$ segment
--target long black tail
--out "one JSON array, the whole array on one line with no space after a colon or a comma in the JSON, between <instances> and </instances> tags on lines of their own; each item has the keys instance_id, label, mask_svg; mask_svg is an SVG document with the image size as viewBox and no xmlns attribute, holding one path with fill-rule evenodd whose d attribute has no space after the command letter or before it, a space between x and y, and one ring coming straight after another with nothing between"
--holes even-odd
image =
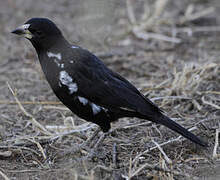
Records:
<instances>
[{"instance_id":1,"label":"long black tail","mask_svg":"<svg viewBox=\"0 0 220 180\"><path fill-rule=\"evenodd\" d=\"M162 114L160 114L162 115L153 122L156 122L163 125L180 134L184 137L190 140L195 143L200 145L204 147L207 147L208 146L207 143L206 143L201 140L196 136L183 127L172 120L168 117Z\"/></svg>"},{"instance_id":2,"label":"long black tail","mask_svg":"<svg viewBox=\"0 0 220 180\"><path fill-rule=\"evenodd\" d=\"M123 117L138 117L144 119L149 120L153 122L161 124L165 126L178 133L184 137L190 140L195 143L200 145L204 147L208 147L208 144L199 139L199 138L192 133L190 132L186 129L160 112L155 112L154 117L149 118L149 116L137 113L138 112L131 112L124 110L126 111L121 110L121 111L117 117L116 119Z\"/></svg>"}]
</instances>

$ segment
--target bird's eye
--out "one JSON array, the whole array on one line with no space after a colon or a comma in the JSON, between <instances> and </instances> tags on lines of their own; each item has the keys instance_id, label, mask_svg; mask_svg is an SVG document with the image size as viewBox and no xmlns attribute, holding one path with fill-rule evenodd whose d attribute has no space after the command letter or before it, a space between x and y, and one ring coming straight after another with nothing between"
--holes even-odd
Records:
<instances>
[{"instance_id":1,"label":"bird's eye","mask_svg":"<svg viewBox=\"0 0 220 180\"><path fill-rule=\"evenodd\" d=\"M37 36L42 36L43 32L42 34L42 31L32 28L30 28L28 29L32 32L31 33Z\"/></svg>"}]
</instances>

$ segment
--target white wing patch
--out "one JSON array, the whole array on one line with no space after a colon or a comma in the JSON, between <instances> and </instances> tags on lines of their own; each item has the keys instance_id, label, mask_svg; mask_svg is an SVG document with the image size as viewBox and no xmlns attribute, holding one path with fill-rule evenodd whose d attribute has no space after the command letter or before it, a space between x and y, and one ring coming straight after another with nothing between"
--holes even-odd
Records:
<instances>
[{"instance_id":1,"label":"white wing patch","mask_svg":"<svg viewBox=\"0 0 220 180\"><path fill-rule=\"evenodd\" d=\"M101 111L101 107L93 103L91 103L92 110L94 115L95 115Z\"/></svg>"},{"instance_id":2,"label":"white wing patch","mask_svg":"<svg viewBox=\"0 0 220 180\"><path fill-rule=\"evenodd\" d=\"M72 45L71 48L79 48L79 47Z\"/></svg>"},{"instance_id":3,"label":"white wing patch","mask_svg":"<svg viewBox=\"0 0 220 180\"><path fill-rule=\"evenodd\" d=\"M78 98L80 102L81 103L85 106L86 105L89 103L90 107L91 106L93 114L94 115L98 114L101 110L104 110L105 112L109 111L103 107L101 107L91 102L87 99L83 97L79 96L78 97Z\"/></svg>"},{"instance_id":4,"label":"white wing patch","mask_svg":"<svg viewBox=\"0 0 220 180\"><path fill-rule=\"evenodd\" d=\"M53 57L59 60L61 60L62 59L61 54L62 53L59 53L55 54L57 53L47 52L47 55L49 58Z\"/></svg>"},{"instance_id":5,"label":"white wing patch","mask_svg":"<svg viewBox=\"0 0 220 180\"><path fill-rule=\"evenodd\" d=\"M84 105L85 105L89 102L88 101L86 98L79 96L78 96L79 101Z\"/></svg>"},{"instance_id":6,"label":"white wing patch","mask_svg":"<svg viewBox=\"0 0 220 180\"><path fill-rule=\"evenodd\" d=\"M69 93L71 94L75 92L77 92L78 88L77 84L73 82L73 80L66 71L61 71L60 74L59 79L62 84L67 86L70 92Z\"/></svg>"}]
</instances>

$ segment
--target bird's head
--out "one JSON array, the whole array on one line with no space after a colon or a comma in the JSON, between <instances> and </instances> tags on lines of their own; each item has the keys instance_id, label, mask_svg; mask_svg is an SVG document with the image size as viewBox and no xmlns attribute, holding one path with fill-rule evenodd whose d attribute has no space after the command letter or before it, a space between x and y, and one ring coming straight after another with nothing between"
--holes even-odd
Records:
<instances>
[{"instance_id":1,"label":"bird's head","mask_svg":"<svg viewBox=\"0 0 220 180\"><path fill-rule=\"evenodd\" d=\"M23 36L24 37L30 40L33 45L36 49L36 50L41 49L49 48L60 38L62 38L62 34L61 32L55 24L50 20L46 18L32 18L30 19L22 25L17 28L10 33L12 33Z\"/></svg>"}]
</instances>

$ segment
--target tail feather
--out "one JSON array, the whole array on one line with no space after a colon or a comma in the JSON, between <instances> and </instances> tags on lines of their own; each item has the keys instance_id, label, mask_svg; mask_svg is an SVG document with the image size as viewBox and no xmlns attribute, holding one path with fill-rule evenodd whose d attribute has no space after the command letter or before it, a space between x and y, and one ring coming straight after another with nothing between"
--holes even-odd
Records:
<instances>
[{"instance_id":1,"label":"tail feather","mask_svg":"<svg viewBox=\"0 0 220 180\"><path fill-rule=\"evenodd\" d=\"M119 114L118 114L116 119L123 117L138 117L144 119L149 120L153 122L161 124L165 126L178 133L184 137L190 140L195 143L200 145L204 147L208 147L208 144L199 139L199 138L177 123L161 113L162 112L155 112L150 118L147 113L145 115L135 112L123 110L121 110Z\"/></svg>"},{"instance_id":2,"label":"tail feather","mask_svg":"<svg viewBox=\"0 0 220 180\"><path fill-rule=\"evenodd\" d=\"M162 114L159 118L158 117L156 121L153 122L156 122L165 126L178 133L184 137L190 140L195 143L200 145L204 147L207 147L208 146L207 143L206 143L201 140L196 136L192 133L190 132L186 129L172 120L168 117Z\"/></svg>"}]
</instances>

